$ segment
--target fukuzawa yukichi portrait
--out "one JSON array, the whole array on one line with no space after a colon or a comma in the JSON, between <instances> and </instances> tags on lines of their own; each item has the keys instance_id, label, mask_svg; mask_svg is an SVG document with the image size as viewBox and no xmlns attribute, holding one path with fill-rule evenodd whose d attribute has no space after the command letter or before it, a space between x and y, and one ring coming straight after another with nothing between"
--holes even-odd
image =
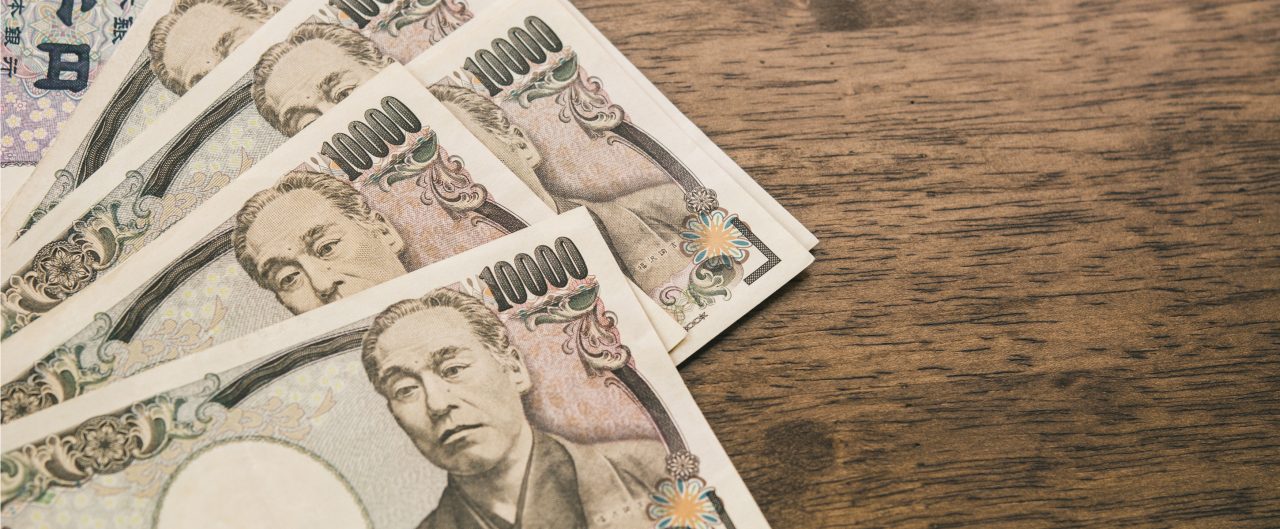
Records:
<instances>
[{"instance_id":1,"label":"fukuzawa yukichi portrait","mask_svg":"<svg viewBox=\"0 0 1280 529\"><path fill-rule=\"evenodd\" d=\"M448 473L448 482L435 509L418 526L423 529L540 527L571 528L653 526L645 513L651 487L663 478L666 449L659 441L645 439L584 443L573 442L535 426L528 415L526 397L534 385L524 353L511 341L507 328L480 299L448 289L438 289L423 297L396 302L377 316L363 338L361 357L369 380L397 423L425 459Z\"/></svg>"}]
</instances>

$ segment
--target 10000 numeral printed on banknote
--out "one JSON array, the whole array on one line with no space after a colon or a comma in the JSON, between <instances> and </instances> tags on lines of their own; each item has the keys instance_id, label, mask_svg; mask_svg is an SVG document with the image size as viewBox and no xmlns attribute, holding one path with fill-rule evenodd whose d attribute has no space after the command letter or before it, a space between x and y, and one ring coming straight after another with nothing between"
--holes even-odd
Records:
<instances>
[{"instance_id":1,"label":"10000 numeral printed on banknote","mask_svg":"<svg viewBox=\"0 0 1280 529\"><path fill-rule=\"evenodd\" d=\"M391 65L336 107L137 254L137 259L121 266L118 274L93 285L59 312L36 322L5 344L3 400L5 423L54 405L168 361L200 351L306 311L346 298L377 284L519 230L554 213L399 65ZM376 165L369 158L352 174L337 168L324 153L354 145L353 135L382 155Z\"/></svg>"},{"instance_id":2,"label":"10000 numeral printed on banknote","mask_svg":"<svg viewBox=\"0 0 1280 529\"><path fill-rule=\"evenodd\" d=\"M207 104L228 89L225 82L241 76L230 67L218 68L226 58L235 64L237 56L256 57L277 41L278 27L292 27L308 16L353 29L377 42L382 50L403 60L447 34L474 14L472 9L486 0L464 3L454 0L412 1L391 3L336 2L332 7L321 0L155 0L132 25L133 31L120 45L120 59L111 64L75 116L63 128L63 132L46 153L11 208L4 212L4 244L22 235L99 172L105 164L155 121L185 120L166 111L181 99ZM209 79L223 79L222 86L210 86ZM395 55L401 48L413 51L406 56Z\"/></svg>"},{"instance_id":3,"label":"10000 numeral printed on banknote","mask_svg":"<svg viewBox=\"0 0 1280 529\"><path fill-rule=\"evenodd\" d=\"M199 527L213 519L232 527L339 527L414 528L511 527L583 528L768 527L761 513L694 403L588 213L581 209L272 327L140 375L131 383L106 388L97 399L80 399L48 411L41 422L19 421L6 428L4 507L5 524L71 527L89 519L113 527ZM538 273L506 286L505 304L487 278L496 267L529 261Z\"/></svg>"},{"instance_id":4,"label":"10000 numeral printed on banknote","mask_svg":"<svg viewBox=\"0 0 1280 529\"><path fill-rule=\"evenodd\" d=\"M395 60L408 60L473 17L468 5L442 0L413 11L376 3L383 11L376 20L355 20L317 0L296 0L283 8L206 76L184 70L178 81L194 86L182 99L167 110L161 120L133 139L128 148L115 152L8 249L3 258L3 272L10 277L3 290L4 338L44 315L111 270L229 182ZM142 68L135 73L145 79L163 76ZM182 46L199 48L197 39L187 38Z\"/></svg>"},{"instance_id":5,"label":"10000 numeral printed on banknote","mask_svg":"<svg viewBox=\"0 0 1280 529\"><path fill-rule=\"evenodd\" d=\"M681 362L808 265L813 258L795 238L684 133L614 59L565 4L557 0L524 0L500 4L459 30L451 38L409 63L410 70L526 183L562 211L582 206L589 210L628 277L690 333L672 354Z\"/></svg>"}]
</instances>

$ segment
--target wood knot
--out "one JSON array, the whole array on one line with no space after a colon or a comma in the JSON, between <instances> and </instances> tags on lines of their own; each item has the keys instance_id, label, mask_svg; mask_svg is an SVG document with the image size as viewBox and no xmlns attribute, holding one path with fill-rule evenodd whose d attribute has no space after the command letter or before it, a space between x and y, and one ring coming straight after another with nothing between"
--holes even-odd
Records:
<instances>
[{"instance_id":1,"label":"wood knot","mask_svg":"<svg viewBox=\"0 0 1280 529\"><path fill-rule=\"evenodd\" d=\"M831 426L823 423L807 420L795 420L772 426L766 432L766 449L769 458L786 467L811 471L818 471L833 467L835 454L834 439Z\"/></svg>"}]
</instances>

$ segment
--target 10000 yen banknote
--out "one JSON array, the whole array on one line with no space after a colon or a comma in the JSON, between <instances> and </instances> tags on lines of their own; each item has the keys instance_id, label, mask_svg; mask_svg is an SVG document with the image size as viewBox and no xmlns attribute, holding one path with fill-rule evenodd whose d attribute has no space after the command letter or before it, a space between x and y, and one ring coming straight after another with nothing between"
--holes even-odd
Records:
<instances>
[{"instance_id":1,"label":"10000 yen banknote","mask_svg":"<svg viewBox=\"0 0 1280 529\"><path fill-rule=\"evenodd\" d=\"M690 334L672 353L676 361L682 361L810 264L813 259L806 249L658 106L652 88L638 85L565 4L557 0L521 0L497 5L409 64L410 70L517 174L562 211L582 206L590 211L626 274Z\"/></svg>"},{"instance_id":2,"label":"10000 yen banknote","mask_svg":"<svg viewBox=\"0 0 1280 529\"><path fill-rule=\"evenodd\" d=\"M473 16L467 5L440 0L412 9L406 4L386 7L380 17L361 26L346 15L335 15L319 0L295 0L269 21L180 102L172 106L163 118L72 192L38 224L9 246L3 257L3 272L10 277L3 290L5 337L39 317L92 282L154 238L171 224L333 105L389 63L415 56ZM79 258L69 276L59 267Z\"/></svg>"},{"instance_id":3,"label":"10000 yen banknote","mask_svg":"<svg viewBox=\"0 0 1280 529\"><path fill-rule=\"evenodd\" d=\"M596 28L569 2L560 0L564 9L570 12L595 39L611 58L611 62L628 73L634 83L651 96L651 101L686 133L689 141L700 146L705 153L719 164L750 195L808 250L817 245L818 239L741 167L722 150L668 99Z\"/></svg>"},{"instance_id":4,"label":"10000 yen banknote","mask_svg":"<svg viewBox=\"0 0 1280 529\"><path fill-rule=\"evenodd\" d=\"M5 521L14 526L79 527L96 522L106 527L203 528L212 519L227 527L298 528L437 528L509 526L559 528L769 527L753 499L688 392L585 210L580 209L251 335L158 368L103 390L97 398L76 400L6 426L3 481ZM539 274L496 286L489 277L494 270L526 262Z\"/></svg>"},{"instance_id":5,"label":"10000 yen banknote","mask_svg":"<svg viewBox=\"0 0 1280 529\"><path fill-rule=\"evenodd\" d=\"M366 288L514 232L554 213L399 64L392 64L339 105L205 203L108 277L7 341L4 348L3 422L10 421L176 358L188 355L354 294ZM328 160L332 150L352 149L368 149L379 158L367 158L354 173L344 171Z\"/></svg>"},{"instance_id":6,"label":"10000 yen banknote","mask_svg":"<svg viewBox=\"0 0 1280 529\"><path fill-rule=\"evenodd\" d=\"M86 92L87 87L94 85L105 64L124 40L149 0L108 1L32 0L5 0L3 4L5 37L0 74L3 91L0 114L0 166L7 168L29 168L36 164ZM6 168L4 186L13 185Z\"/></svg>"},{"instance_id":7,"label":"10000 yen banknote","mask_svg":"<svg viewBox=\"0 0 1280 529\"><path fill-rule=\"evenodd\" d=\"M50 129L43 154L30 160L36 166L2 216L1 243L8 244L104 164L116 150L127 144L269 18L286 0L197 1L187 0L147 0L145 10L140 3L130 9L138 15L128 18L130 30L111 52L117 58L102 70L72 116L61 125L56 141ZM90 1L97 25L88 35L109 32L111 19L122 20L121 16L110 17L102 14L126 3ZM27 8L52 12L53 3L41 1ZM64 0L63 5L75 5L73 0Z\"/></svg>"}]
</instances>

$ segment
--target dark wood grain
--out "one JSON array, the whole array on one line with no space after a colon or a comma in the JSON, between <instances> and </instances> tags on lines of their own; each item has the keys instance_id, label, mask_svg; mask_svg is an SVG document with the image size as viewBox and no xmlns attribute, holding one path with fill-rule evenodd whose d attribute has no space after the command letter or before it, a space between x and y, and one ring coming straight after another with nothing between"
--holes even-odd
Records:
<instances>
[{"instance_id":1,"label":"dark wood grain","mask_svg":"<svg viewBox=\"0 0 1280 529\"><path fill-rule=\"evenodd\" d=\"M1280 3L1248 1L774 0L575 1L587 16L701 128L821 238L816 265L681 368L683 374L774 527L1280 527Z\"/></svg>"}]
</instances>

